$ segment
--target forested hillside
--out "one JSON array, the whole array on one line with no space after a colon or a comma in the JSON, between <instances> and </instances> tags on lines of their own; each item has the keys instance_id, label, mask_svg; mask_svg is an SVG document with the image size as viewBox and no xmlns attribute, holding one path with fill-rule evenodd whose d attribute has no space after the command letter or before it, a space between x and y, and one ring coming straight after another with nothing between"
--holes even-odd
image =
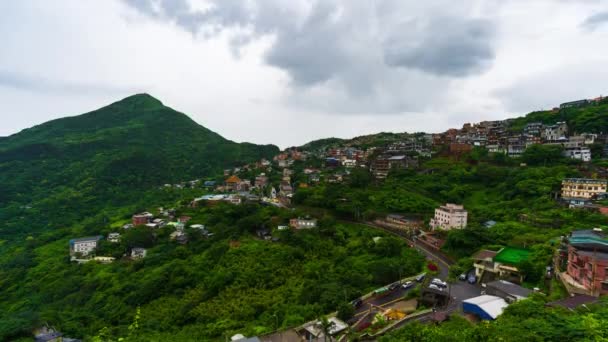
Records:
<instances>
[{"instance_id":1,"label":"forested hillside","mask_svg":"<svg viewBox=\"0 0 608 342\"><path fill-rule=\"evenodd\" d=\"M606 336L601 317L606 311L602 306L575 313L545 308L545 302L564 297L564 290L555 279L545 279L546 268L552 261L558 239L573 230L607 226L606 216L594 211L569 208L555 200L564 177L596 177L607 172L601 144L594 144L594 161L585 163L564 157L559 146L533 144L517 159L479 147L458 155L421 155L417 168L391 170L386 179L378 180L364 167L325 166L325 155L310 153L308 159L293 160L286 173L278 160L261 167L249 162L278 155L278 147L229 142L147 95L136 95L88 114L53 121L0 140L0 340L30 340L33 329L47 324L73 337L111 341L126 335L130 341L182 341L223 340L239 332L251 337L293 327L336 311L352 310L351 301L376 288L429 269L422 255L405 243L383 231L351 221L371 222L393 212L419 218L426 225L438 206L447 202L463 204L469 213L467 228L437 233L445 243L440 251L455 261L449 271L452 278L472 268L471 255L481 249L497 250L505 246L529 249L531 257L519 265L525 286L545 293L511 306L495 323L474 325L458 317L440 326L413 324L384 337L385 341L515 340L513 336L527 340L553 340L558 336L573 340ZM163 187L164 183L179 183L199 178L219 180L217 193L224 191L222 170L231 166L235 177L252 182L264 172L269 184L253 191L259 198L288 178L296 189L290 198L292 209L259 200L234 206L225 202L191 207L191 200L214 191L205 186ZM534 113L512 121L512 129L537 121L552 123L565 119L576 132L606 132L608 103L585 107ZM111 264L70 262L69 239L86 236L107 236L115 231L121 234L120 242L101 241L96 255L115 258ZM176 242L174 226L123 228L133 214L148 210L161 217L161 208L177 208L169 220L188 219L181 231L190 239L185 243ZM421 135L382 133L348 140L330 138L305 145L311 151L342 145L376 147ZM318 219L318 228L308 230L280 229L292 218L310 216ZM147 248L147 257L138 260L129 255L133 248ZM203 224L211 234L201 234L192 224Z\"/></svg>"},{"instance_id":2,"label":"forested hillside","mask_svg":"<svg viewBox=\"0 0 608 342\"><path fill-rule=\"evenodd\" d=\"M30 218L26 227L19 226L19 231L57 227L97 213L100 209L128 204L139 197L139 192L168 183L186 181L207 176L215 176L224 168L264 158L270 158L278 152L277 146L262 146L246 143L240 144L224 139L219 135L197 124L185 115L165 106L158 100L146 94L138 94L92 112L78 116L54 120L0 140L0 183L2 187L0 194L0 218L6 222L26 208ZM0 231L14 231L18 227L4 224Z\"/></svg>"}]
</instances>

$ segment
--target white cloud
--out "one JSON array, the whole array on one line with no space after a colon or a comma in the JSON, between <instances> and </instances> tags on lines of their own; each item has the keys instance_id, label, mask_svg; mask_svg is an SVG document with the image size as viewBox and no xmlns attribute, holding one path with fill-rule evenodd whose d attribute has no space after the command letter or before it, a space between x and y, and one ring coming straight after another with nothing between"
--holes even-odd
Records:
<instances>
[{"instance_id":1,"label":"white cloud","mask_svg":"<svg viewBox=\"0 0 608 342\"><path fill-rule=\"evenodd\" d=\"M603 1L521 0L466 0L455 6L448 0L415 1L303 0L292 1L224 0L187 1L141 0L91 2L66 0L49 2L30 1L0 2L0 37L4 43L0 59L0 100L3 106L1 136L53 118L86 112L137 92L147 92L176 109L186 113L205 126L233 140L292 145L327 136L345 137L380 131L439 131L467 122L504 117L558 104L562 101L597 95L607 91L601 69L608 47L604 44L607 32L600 17L608 8Z\"/></svg>"}]
</instances>

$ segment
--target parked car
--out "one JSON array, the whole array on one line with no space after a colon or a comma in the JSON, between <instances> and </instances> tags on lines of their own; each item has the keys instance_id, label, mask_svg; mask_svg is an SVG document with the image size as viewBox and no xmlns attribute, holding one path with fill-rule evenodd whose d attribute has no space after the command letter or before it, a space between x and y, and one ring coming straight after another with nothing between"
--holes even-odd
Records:
<instances>
[{"instance_id":1,"label":"parked car","mask_svg":"<svg viewBox=\"0 0 608 342\"><path fill-rule=\"evenodd\" d=\"M430 289L439 290L437 291L442 291L444 290L440 287L434 284L430 284L428 288Z\"/></svg>"},{"instance_id":2,"label":"parked car","mask_svg":"<svg viewBox=\"0 0 608 342\"><path fill-rule=\"evenodd\" d=\"M463 273L459 275L459 280L463 281L467 280L467 274L465 273Z\"/></svg>"},{"instance_id":3,"label":"parked car","mask_svg":"<svg viewBox=\"0 0 608 342\"><path fill-rule=\"evenodd\" d=\"M414 279L418 282L420 282L424 281L426 274L427 273L423 273L419 275Z\"/></svg>"},{"instance_id":4,"label":"parked car","mask_svg":"<svg viewBox=\"0 0 608 342\"><path fill-rule=\"evenodd\" d=\"M412 287L416 284L415 283L411 281L407 281L406 283L402 284L402 288L405 289L407 289Z\"/></svg>"},{"instance_id":5,"label":"parked car","mask_svg":"<svg viewBox=\"0 0 608 342\"><path fill-rule=\"evenodd\" d=\"M437 278L434 278L431 282L431 284L433 284L441 288L445 288L447 287L447 283Z\"/></svg>"},{"instance_id":6,"label":"parked car","mask_svg":"<svg viewBox=\"0 0 608 342\"><path fill-rule=\"evenodd\" d=\"M398 288L399 288L399 283L394 283L388 286L389 290L393 291L394 290Z\"/></svg>"},{"instance_id":7,"label":"parked car","mask_svg":"<svg viewBox=\"0 0 608 342\"><path fill-rule=\"evenodd\" d=\"M362 306L363 302L360 298L357 299L351 302L352 306L356 309L360 308Z\"/></svg>"},{"instance_id":8,"label":"parked car","mask_svg":"<svg viewBox=\"0 0 608 342\"><path fill-rule=\"evenodd\" d=\"M471 275L469 276L467 281L471 284L475 284L477 280L476 276L475 275Z\"/></svg>"}]
</instances>

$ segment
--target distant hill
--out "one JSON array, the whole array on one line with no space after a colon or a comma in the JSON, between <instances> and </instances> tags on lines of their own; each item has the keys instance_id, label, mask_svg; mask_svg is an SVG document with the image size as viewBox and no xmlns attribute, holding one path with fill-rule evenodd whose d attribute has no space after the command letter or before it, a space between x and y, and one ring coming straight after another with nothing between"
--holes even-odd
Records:
<instances>
[{"instance_id":1,"label":"distant hill","mask_svg":"<svg viewBox=\"0 0 608 342\"><path fill-rule=\"evenodd\" d=\"M73 201L101 201L111 199L119 203L140 191L166 183L184 181L207 176L215 176L223 169L263 158L270 158L280 150L275 146L232 142L198 124L185 115L165 106L158 100L148 94L138 94L85 114L51 121L25 130L0 140L0 209L11 203L25 204L54 201L69 203ZM67 203L64 208L70 207Z\"/></svg>"},{"instance_id":2,"label":"distant hill","mask_svg":"<svg viewBox=\"0 0 608 342\"><path fill-rule=\"evenodd\" d=\"M546 124L553 124L560 121L567 122L571 133L608 133L608 97L598 102L590 102L586 105L578 107L574 107L532 112L524 116L510 119L509 129L514 132L521 132L528 123L539 122ZM297 148L302 150L315 151L340 146L364 147L375 146L381 146L410 137L422 135L426 133L397 133L381 132L381 133L359 136L351 139L329 138L315 140Z\"/></svg>"},{"instance_id":3,"label":"distant hill","mask_svg":"<svg viewBox=\"0 0 608 342\"><path fill-rule=\"evenodd\" d=\"M306 151L311 151L322 150L339 146L348 146L362 148L374 146L382 146L408 138L422 135L425 133L397 133L383 132L374 134L360 136L349 139L330 138L315 140L297 148Z\"/></svg>"},{"instance_id":4,"label":"distant hill","mask_svg":"<svg viewBox=\"0 0 608 342\"><path fill-rule=\"evenodd\" d=\"M532 112L523 117L513 119L510 125L511 130L518 131L523 129L527 123L540 122L546 124L553 124L560 121L564 121L568 123L569 128L572 133L608 133L608 98L605 98L598 102L593 102L583 106L557 109L553 110L541 111Z\"/></svg>"}]
</instances>

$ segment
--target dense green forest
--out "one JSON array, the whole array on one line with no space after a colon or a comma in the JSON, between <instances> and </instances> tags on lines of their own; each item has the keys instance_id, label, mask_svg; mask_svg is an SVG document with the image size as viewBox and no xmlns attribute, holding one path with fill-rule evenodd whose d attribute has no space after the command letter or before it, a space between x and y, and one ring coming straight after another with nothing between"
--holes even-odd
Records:
<instances>
[{"instance_id":1,"label":"dense green forest","mask_svg":"<svg viewBox=\"0 0 608 342\"><path fill-rule=\"evenodd\" d=\"M177 183L205 177L216 177L222 169L265 158L270 158L278 152L278 147L234 143L197 124L185 115L165 106L158 100L146 94L132 96L95 111L83 115L55 120L23 131L0 141L0 183L2 187L0 194L0 220L5 222L0 228L0 232L4 231L25 233L33 230L54 229L63 225L71 225L78 221L97 214L103 209L130 205L140 197L142 192L167 183ZM10 219L22 214L24 207L29 211L27 222L14 222Z\"/></svg>"},{"instance_id":2,"label":"dense green forest","mask_svg":"<svg viewBox=\"0 0 608 342\"><path fill-rule=\"evenodd\" d=\"M538 287L548 295L513 305L494 323L474 325L457 317L442 326L411 325L388 336L384 340L511 340L517 335L540 341L565 336L567 340L605 339L604 306L577 313L545 308L544 302L564 295L558 284L544 282L543 273L553 254L555 239L570 231L606 225L606 217L589 211L567 209L554 200L564 177L596 177L606 164L598 153L593 163L585 164L562 158L560 149L553 146L532 146L518 161L480 148L456 158L422 159L420 169L392 172L384 182L375 181L366 169L354 169L341 184L322 183L297 190L293 200L296 210L249 204L240 206L224 205L194 209L186 205L195 197L208 192L201 187L165 188L161 185L199 178L220 180L222 169L278 154L278 147L232 143L198 125L184 115L166 107L148 95L137 95L82 116L57 120L24 131L0 141L0 340L29 339L32 329L48 323L69 336L109 340L130 334L132 340L222 340L234 333L256 335L296 325L328 313L376 287L423 270L423 257L394 238L365 226L347 222L369 220L391 213L412 214L428 222L437 206L446 202L463 203L470 214L468 228L446 233L443 250L458 262L451 273L458 273L471 267L470 256L481 248L524 247L532 251L530 260L522 266L525 287ZM191 215L191 223L205 224L214 235L207 239L187 226L190 242L185 246L169 240L170 227L152 231L141 226L125 233L119 245L103 242L98 253L119 258L112 264L89 263L80 265L69 262L68 239L117 231L134 213L147 210L157 213L157 207L178 207L178 215ZM551 112L538 112L514 121L516 126L535 121L550 123L566 119L574 132L603 132L607 131L608 104ZM291 218L312 213L319 218L320 228L309 231L276 231ZM321 167L322 159L294 163L294 183L305 182L303 167ZM121 256L134 246L148 247L148 257L137 262ZM360 144L397 139L399 135L381 134L371 138L359 137ZM276 241L259 239L255 232L264 228L273 230ZM336 138L311 144L310 149L343 142ZM281 182L281 172L269 172L271 184ZM136 332L128 328L139 311ZM492 228L483 226L488 219L498 222ZM251 171L241 176L251 178L260 171ZM382 236L377 244L372 238Z\"/></svg>"},{"instance_id":3,"label":"dense green forest","mask_svg":"<svg viewBox=\"0 0 608 342\"><path fill-rule=\"evenodd\" d=\"M319 230L296 232L288 231L274 232L279 241L260 240L255 235L256 229L286 222L291 216L291 212L273 207L221 205L213 208L193 209L179 213L190 215L193 222L205 223L215 235L207 240L189 229L191 240L186 246L169 240L170 226L153 232L143 226L124 234L120 245L104 244L98 254L113 255L114 250L121 252L130 246L149 247L148 256L142 261L122 261L107 265L91 263L81 265L69 264L67 256L67 239L41 241L37 238L28 239L25 246L12 250L12 258L4 253L1 283L2 293L0 324L0 339L28 334L33 324L52 322L54 326L70 336L94 336L106 326L105 334L124 336L137 307L141 308L141 340L200 340L219 339L239 332L253 335L271 331L279 327L288 327L316 318L376 287L398 279L399 274L411 275L422 270L423 257L397 240L363 226L338 224L330 219L322 220ZM103 234L117 230L109 225L99 224L96 229ZM373 241L375 236L385 236L378 244Z\"/></svg>"}]
</instances>

